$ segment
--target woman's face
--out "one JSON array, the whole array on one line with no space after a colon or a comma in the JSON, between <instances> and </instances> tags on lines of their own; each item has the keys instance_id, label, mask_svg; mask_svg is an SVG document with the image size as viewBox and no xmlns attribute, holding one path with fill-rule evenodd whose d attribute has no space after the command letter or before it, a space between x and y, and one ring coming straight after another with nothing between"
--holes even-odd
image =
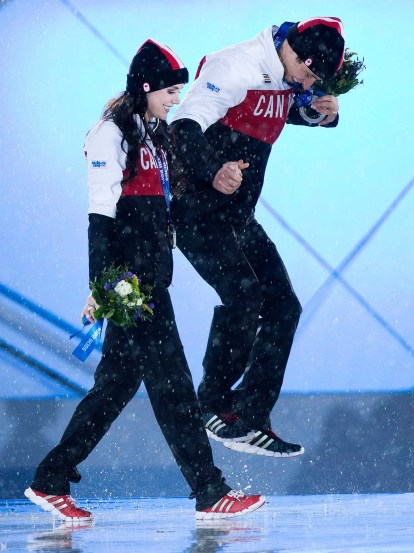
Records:
<instances>
[{"instance_id":1,"label":"woman's face","mask_svg":"<svg viewBox=\"0 0 414 553\"><path fill-rule=\"evenodd\" d=\"M182 84L178 84L163 89L147 93L147 100L148 106L145 114L145 118L147 121L152 118L155 118L165 120L171 108L176 104L180 103L179 95L184 85Z\"/></svg>"}]
</instances>

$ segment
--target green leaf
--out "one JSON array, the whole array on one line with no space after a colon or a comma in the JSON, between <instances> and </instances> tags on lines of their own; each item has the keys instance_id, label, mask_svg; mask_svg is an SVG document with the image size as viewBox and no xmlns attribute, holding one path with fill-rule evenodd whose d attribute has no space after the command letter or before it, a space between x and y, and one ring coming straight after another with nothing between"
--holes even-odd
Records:
<instances>
[{"instance_id":1,"label":"green leaf","mask_svg":"<svg viewBox=\"0 0 414 553\"><path fill-rule=\"evenodd\" d=\"M96 320L103 318L104 314L104 308L105 307L101 306L96 310L94 311L93 316Z\"/></svg>"},{"instance_id":2,"label":"green leaf","mask_svg":"<svg viewBox=\"0 0 414 553\"><path fill-rule=\"evenodd\" d=\"M98 305L102 305L104 302L101 295L100 294L96 288L92 290L92 297L94 298Z\"/></svg>"},{"instance_id":3,"label":"green leaf","mask_svg":"<svg viewBox=\"0 0 414 553\"><path fill-rule=\"evenodd\" d=\"M111 321L115 324L119 326L122 326L124 322L124 319L121 314L115 311L114 312L111 318Z\"/></svg>"},{"instance_id":4,"label":"green leaf","mask_svg":"<svg viewBox=\"0 0 414 553\"><path fill-rule=\"evenodd\" d=\"M115 311L114 309L111 309L106 312L105 311L104 317L109 319L114 315Z\"/></svg>"}]
</instances>

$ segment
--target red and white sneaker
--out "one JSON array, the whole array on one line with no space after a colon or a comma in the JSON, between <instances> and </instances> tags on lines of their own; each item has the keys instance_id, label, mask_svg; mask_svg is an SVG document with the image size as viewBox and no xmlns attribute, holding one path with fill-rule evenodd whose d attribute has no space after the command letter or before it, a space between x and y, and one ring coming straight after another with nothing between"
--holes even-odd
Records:
<instances>
[{"instance_id":1,"label":"red and white sneaker","mask_svg":"<svg viewBox=\"0 0 414 553\"><path fill-rule=\"evenodd\" d=\"M29 488L25 490L24 495L31 501L46 511L58 516L62 520L68 522L93 521L93 516L91 512L82 509L76 506L73 499L70 495L64 495L60 496L48 495Z\"/></svg>"},{"instance_id":2,"label":"red and white sneaker","mask_svg":"<svg viewBox=\"0 0 414 553\"><path fill-rule=\"evenodd\" d=\"M222 519L242 515L256 510L264 504L266 500L265 496L261 496L257 495L247 496L241 491L231 490L217 502L213 506L201 511L196 511L196 520L203 520Z\"/></svg>"}]
</instances>

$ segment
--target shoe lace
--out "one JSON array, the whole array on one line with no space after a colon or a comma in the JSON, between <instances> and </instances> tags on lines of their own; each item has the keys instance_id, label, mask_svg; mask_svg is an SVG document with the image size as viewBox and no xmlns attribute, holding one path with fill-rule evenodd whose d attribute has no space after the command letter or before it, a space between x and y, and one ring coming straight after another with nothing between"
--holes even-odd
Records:
<instances>
[{"instance_id":1,"label":"shoe lace","mask_svg":"<svg viewBox=\"0 0 414 553\"><path fill-rule=\"evenodd\" d=\"M236 490L230 490L227 495L231 497L233 497L238 500L239 500L246 496L245 495L242 491Z\"/></svg>"},{"instance_id":2,"label":"shoe lace","mask_svg":"<svg viewBox=\"0 0 414 553\"><path fill-rule=\"evenodd\" d=\"M228 424L232 424L236 423L239 419L238 415L236 413L232 412L228 412L226 413L221 413L219 414L220 418L224 420L224 422Z\"/></svg>"}]
</instances>

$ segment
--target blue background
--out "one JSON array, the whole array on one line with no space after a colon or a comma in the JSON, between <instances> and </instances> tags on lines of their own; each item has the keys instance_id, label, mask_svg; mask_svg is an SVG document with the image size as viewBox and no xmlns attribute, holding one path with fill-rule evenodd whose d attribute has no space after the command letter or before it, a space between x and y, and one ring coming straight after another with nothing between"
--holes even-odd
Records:
<instances>
[{"instance_id":1,"label":"blue background","mask_svg":"<svg viewBox=\"0 0 414 553\"><path fill-rule=\"evenodd\" d=\"M168 45L186 62L192 79L202 55L250 38L268 26L318 15L334 15L343 19L348 47L365 59L364 85L340 98L340 125L334 130L286 127L271 155L257 217L279 248L304 311L288 366L283 392L341 392L401 390L413 389L414 359L412 274L414 265L412 213L414 209L412 135L414 119L412 103L413 77L412 67L414 2L410 0L346 1L276 1L132 1L80 0L76 2L16 0L0 4L1 95L0 170L2 188L0 246L1 283L73 325L79 327L79 314L87 294L87 204L86 173L82 147L86 131L99 117L106 100L124 89L128 64L140 44L150 36ZM201 377L201 365L213 307L219 300L176 250L174 285L171 290L181 335L196 385ZM20 366L1 351L0 356L3 378L0 397L58 397L69 392L55 387L28 365ZM19 339L18 328L0 322L0 336L30 356L40 347L26 334ZM72 378L87 388L92 382L92 368L87 372L75 358L71 361ZM63 369L53 355L53 342L40 348L35 357L58 372ZM21 307L22 322L27 312Z\"/></svg>"}]
</instances>

